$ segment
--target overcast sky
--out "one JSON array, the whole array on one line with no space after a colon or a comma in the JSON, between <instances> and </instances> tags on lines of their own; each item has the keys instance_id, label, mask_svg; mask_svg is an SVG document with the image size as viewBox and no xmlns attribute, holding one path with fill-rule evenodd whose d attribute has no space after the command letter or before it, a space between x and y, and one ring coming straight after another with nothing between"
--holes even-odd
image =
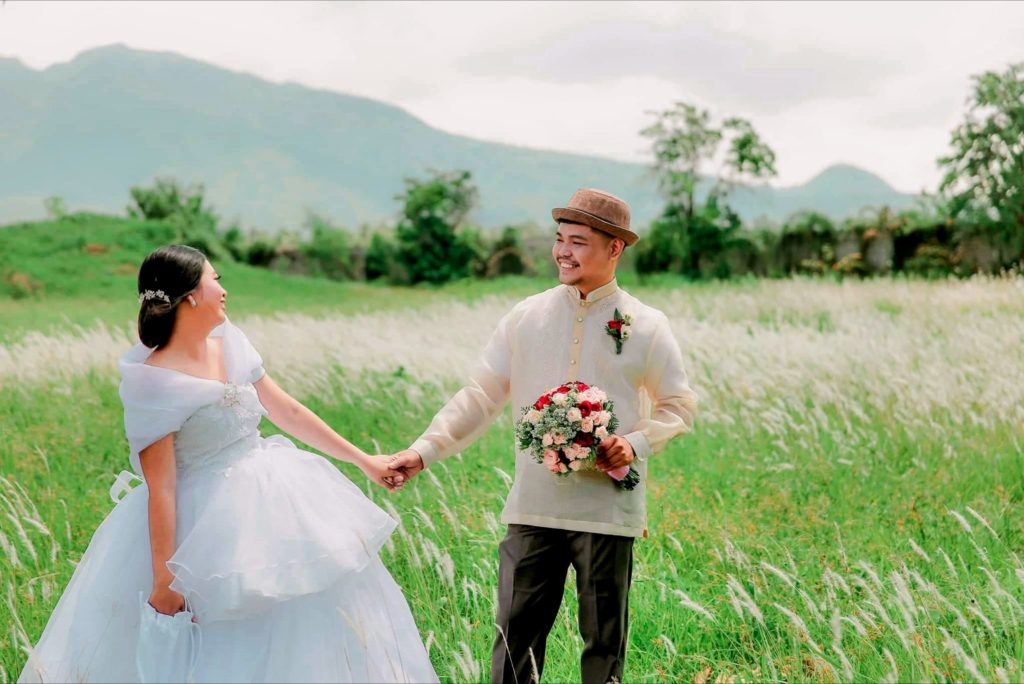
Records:
<instances>
[{"instance_id":1,"label":"overcast sky","mask_svg":"<svg viewBox=\"0 0 1024 684\"><path fill-rule=\"evenodd\" d=\"M399 105L437 128L482 139L645 161L647 144L637 133L649 120L648 111L682 100L703 104L717 114L748 117L778 154L779 185L800 184L830 164L848 162L873 171L904 192L933 189L939 176L934 160L947 150L950 129L962 118L972 75L1024 60L1024 3L616 3L240 3L81 2L55 3L9 0L0 7L0 55L17 58L35 69L70 60L84 49L113 43L176 52L279 82L292 81L315 87L370 97Z\"/></svg>"}]
</instances>

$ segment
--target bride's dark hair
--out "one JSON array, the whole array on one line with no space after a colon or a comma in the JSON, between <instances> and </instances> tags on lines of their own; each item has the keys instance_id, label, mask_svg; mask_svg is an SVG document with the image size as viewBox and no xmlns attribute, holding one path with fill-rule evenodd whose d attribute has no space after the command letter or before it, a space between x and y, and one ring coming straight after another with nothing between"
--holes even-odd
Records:
<instances>
[{"instance_id":1,"label":"bride's dark hair","mask_svg":"<svg viewBox=\"0 0 1024 684\"><path fill-rule=\"evenodd\" d=\"M138 289L140 297L148 295L141 303L138 318L138 330L140 341L147 347L160 348L167 344L173 331L177 308L187 295L199 286L207 257L199 250L183 245L172 245L158 248L149 254L142 263L138 276Z\"/></svg>"}]
</instances>

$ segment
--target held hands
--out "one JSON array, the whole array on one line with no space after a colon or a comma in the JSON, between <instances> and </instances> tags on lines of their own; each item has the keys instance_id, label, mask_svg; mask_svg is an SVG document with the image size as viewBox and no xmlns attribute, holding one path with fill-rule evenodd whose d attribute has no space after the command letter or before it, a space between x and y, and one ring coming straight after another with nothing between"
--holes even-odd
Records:
<instances>
[{"instance_id":1,"label":"held hands","mask_svg":"<svg viewBox=\"0 0 1024 684\"><path fill-rule=\"evenodd\" d=\"M417 452L411 449L407 449L394 454L386 461L389 468L399 473L394 479L395 485L400 487L407 481L423 470L425 466L421 457Z\"/></svg>"},{"instance_id":2,"label":"held hands","mask_svg":"<svg viewBox=\"0 0 1024 684\"><path fill-rule=\"evenodd\" d=\"M379 485L390 491L401 489L406 479L399 470L389 466L390 456L382 455L366 455L358 461L358 465L365 475Z\"/></svg>"},{"instance_id":3,"label":"held hands","mask_svg":"<svg viewBox=\"0 0 1024 684\"><path fill-rule=\"evenodd\" d=\"M636 459L632 446L623 436L613 435L602 440L598 446L598 453L596 464L600 470L606 472L629 465Z\"/></svg>"}]
</instances>

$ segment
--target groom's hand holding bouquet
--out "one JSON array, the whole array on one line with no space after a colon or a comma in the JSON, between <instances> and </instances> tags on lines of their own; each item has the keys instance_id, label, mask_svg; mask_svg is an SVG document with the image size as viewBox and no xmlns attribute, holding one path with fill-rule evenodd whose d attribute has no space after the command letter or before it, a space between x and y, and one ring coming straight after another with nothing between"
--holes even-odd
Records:
<instances>
[{"instance_id":1,"label":"groom's hand holding bouquet","mask_svg":"<svg viewBox=\"0 0 1024 684\"><path fill-rule=\"evenodd\" d=\"M563 476L582 470L602 470L614 480L619 489L633 490L639 482L639 474L629 465L633 460L633 449L626 440L613 434L618 427L618 420L614 413L614 404L602 390L574 380L542 394L532 405L523 408L515 427L519 447L531 454L536 462L542 464L552 473Z\"/></svg>"}]
</instances>

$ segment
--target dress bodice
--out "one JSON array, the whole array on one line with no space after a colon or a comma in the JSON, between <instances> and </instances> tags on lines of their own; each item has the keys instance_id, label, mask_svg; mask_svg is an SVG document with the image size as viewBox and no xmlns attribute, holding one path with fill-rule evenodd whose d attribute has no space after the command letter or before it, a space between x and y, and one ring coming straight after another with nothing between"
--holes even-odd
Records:
<instances>
[{"instance_id":1,"label":"dress bodice","mask_svg":"<svg viewBox=\"0 0 1024 684\"><path fill-rule=\"evenodd\" d=\"M200 407L184 421L174 440L176 463L179 473L190 473L204 467L230 461L233 453L243 451L259 438L258 426L262 417L268 414L260 402L256 391L252 384L224 383L218 400Z\"/></svg>"},{"instance_id":2,"label":"dress bodice","mask_svg":"<svg viewBox=\"0 0 1024 684\"><path fill-rule=\"evenodd\" d=\"M138 343L122 356L118 364L122 376L119 392L125 411L125 428L130 450L129 460L133 471L141 477L140 451L167 435L174 434L178 472L189 471L215 457L219 460L227 459L227 455L218 456L231 448L240 450L242 443L259 443L258 425L262 416L268 414L260 402L254 385L264 376L261 357L239 328L226 321L210 333L210 337L221 337L223 360L227 382L195 376L173 369L146 364L154 350Z\"/></svg>"}]
</instances>

